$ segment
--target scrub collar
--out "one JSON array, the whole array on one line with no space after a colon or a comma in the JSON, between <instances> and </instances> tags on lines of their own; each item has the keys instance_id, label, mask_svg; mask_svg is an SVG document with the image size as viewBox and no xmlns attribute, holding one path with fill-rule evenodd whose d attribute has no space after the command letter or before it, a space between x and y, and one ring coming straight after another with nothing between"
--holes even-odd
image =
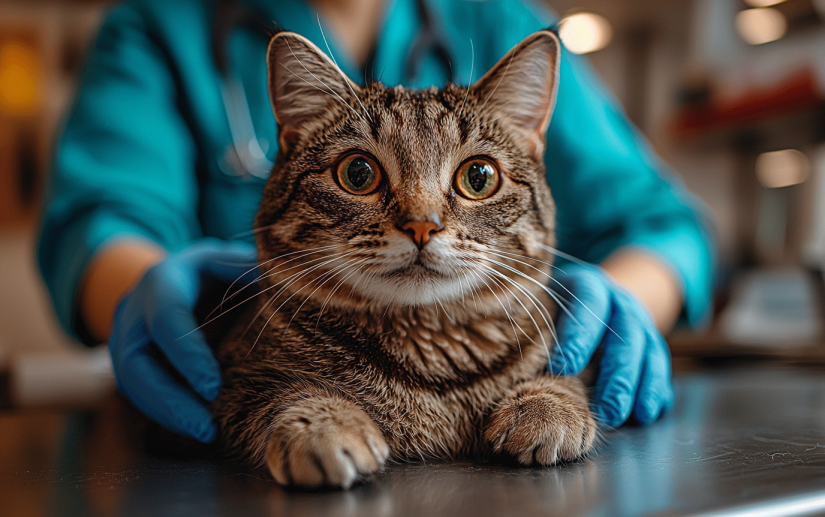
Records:
<instances>
[{"instance_id":1,"label":"scrub collar","mask_svg":"<svg viewBox=\"0 0 825 517\"><path fill-rule=\"evenodd\" d=\"M421 27L421 18L414 0L386 0L384 21L379 33L374 59L372 65L375 77L388 87L400 84L404 78L406 59ZM343 72L354 81L358 83L364 83L364 72L344 50L330 30L324 26L323 34L318 23L318 14L306 0L246 0L262 12L270 16L281 28L298 33L307 38L325 52L330 53ZM423 70L415 84L406 85L412 87L424 87L443 83L440 70L436 73L432 70Z\"/></svg>"}]
</instances>

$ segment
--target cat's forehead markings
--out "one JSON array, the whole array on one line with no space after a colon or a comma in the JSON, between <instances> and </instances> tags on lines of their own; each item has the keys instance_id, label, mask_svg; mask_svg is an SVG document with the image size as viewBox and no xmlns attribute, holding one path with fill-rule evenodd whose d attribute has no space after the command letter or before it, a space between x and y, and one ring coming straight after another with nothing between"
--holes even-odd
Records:
<instances>
[{"instance_id":1,"label":"cat's forehead markings","mask_svg":"<svg viewBox=\"0 0 825 517\"><path fill-rule=\"evenodd\" d=\"M377 146L380 150L377 157L382 161L392 185L400 191L410 189L414 192L423 188L437 192L449 189L456 146L457 127L446 131L441 115L447 110L427 92L421 93L402 91L394 91L394 100L378 119L378 129L375 135Z\"/></svg>"}]
</instances>

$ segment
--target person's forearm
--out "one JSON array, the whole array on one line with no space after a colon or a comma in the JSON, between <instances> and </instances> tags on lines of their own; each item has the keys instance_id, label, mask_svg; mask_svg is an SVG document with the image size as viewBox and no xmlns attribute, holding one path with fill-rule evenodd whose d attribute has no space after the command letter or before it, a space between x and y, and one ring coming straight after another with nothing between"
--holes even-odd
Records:
<instances>
[{"instance_id":1,"label":"person's forearm","mask_svg":"<svg viewBox=\"0 0 825 517\"><path fill-rule=\"evenodd\" d=\"M133 289L148 269L160 262L165 255L165 251L151 242L138 240L121 240L103 248L93 257L82 278L79 294L79 311L86 328L92 337L102 342L108 340L116 307L123 296Z\"/></svg>"},{"instance_id":2,"label":"person's forearm","mask_svg":"<svg viewBox=\"0 0 825 517\"><path fill-rule=\"evenodd\" d=\"M668 332L674 325L681 311L684 299L680 286L672 271L655 256L633 248L624 248L618 250L608 257L601 265L616 282L632 292L641 300L651 313L658 328L664 333Z\"/></svg>"}]
</instances>

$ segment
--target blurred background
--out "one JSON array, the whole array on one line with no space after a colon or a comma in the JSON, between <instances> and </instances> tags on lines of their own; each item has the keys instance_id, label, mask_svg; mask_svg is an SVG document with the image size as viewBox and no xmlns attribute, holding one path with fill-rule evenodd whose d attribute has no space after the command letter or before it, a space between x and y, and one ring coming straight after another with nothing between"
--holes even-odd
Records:
<instances>
[{"instance_id":1,"label":"blurred background","mask_svg":"<svg viewBox=\"0 0 825 517\"><path fill-rule=\"evenodd\" d=\"M697 360L763 357L806 363L825 362L822 334L822 266L825 256L825 0L553 0L548 2L563 18L560 33L569 50L586 55L633 120L687 186L706 202L717 224L720 266L715 314L706 331L693 335L677 332L670 339L677 367ZM114 385L100 351L90 351L70 342L59 330L35 268L33 254L38 206L46 179L51 146L69 104L90 43L109 3L95 0L0 0L0 373L12 390L0 390L0 406L51 404L56 396L90 403L89 394ZM98 380L77 388L75 394L47 392L43 384L61 385L55 380L73 369L96 373Z\"/></svg>"}]
</instances>

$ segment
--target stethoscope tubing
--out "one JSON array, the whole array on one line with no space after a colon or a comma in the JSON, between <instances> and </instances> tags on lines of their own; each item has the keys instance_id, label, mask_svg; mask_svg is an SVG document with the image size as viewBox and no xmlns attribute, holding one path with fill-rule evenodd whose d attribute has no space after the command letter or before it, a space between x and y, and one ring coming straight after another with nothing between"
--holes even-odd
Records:
<instances>
[{"instance_id":1,"label":"stethoscope tubing","mask_svg":"<svg viewBox=\"0 0 825 517\"><path fill-rule=\"evenodd\" d=\"M263 145L256 132L248 99L242 82L231 74L228 58L228 38L233 29L243 27L264 34L269 38L281 29L276 25L270 26L263 22L267 18L250 6L235 0L222 0L218 5L215 16L212 45L213 57L221 79L221 96L230 131L231 141L218 161L218 167L225 176L247 180L255 178L267 180L274 163L265 152L274 144ZM415 80L420 64L430 51L441 61L448 75L448 83L454 80L450 53L446 41L426 0L416 0L421 20L421 29L409 51L405 71L405 83L409 84Z\"/></svg>"}]
</instances>

